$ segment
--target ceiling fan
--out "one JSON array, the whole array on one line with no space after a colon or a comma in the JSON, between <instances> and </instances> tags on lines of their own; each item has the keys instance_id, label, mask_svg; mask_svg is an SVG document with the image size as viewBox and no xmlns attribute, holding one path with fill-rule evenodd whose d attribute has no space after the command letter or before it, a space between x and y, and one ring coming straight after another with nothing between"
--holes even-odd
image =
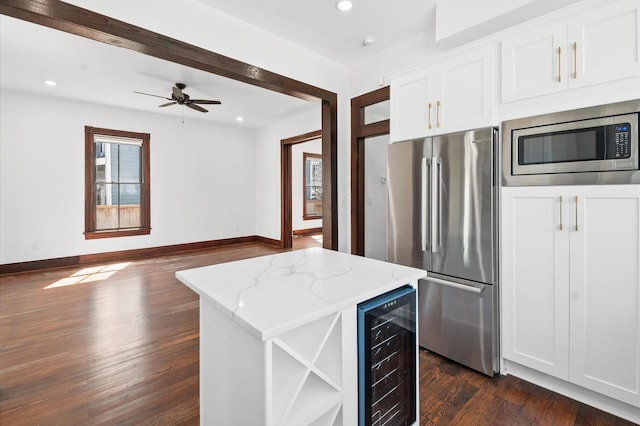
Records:
<instances>
[{"instance_id":1,"label":"ceiling fan","mask_svg":"<svg viewBox=\"0 0 640 426\"><path fill-rule=\"evenodd\" d=\"M205 113L209 111L197 104L207 104L220 105L221 101L215 100L191 99L188 94L184 93L183 91L186 87L186 85L182 83L176 83L172 90L171 98L167 97L135 91L134 93L157 97L172 101L158 106L160 107L164 107L177 104L186 106L193 109Z\"/></svg>"}]
</instances>

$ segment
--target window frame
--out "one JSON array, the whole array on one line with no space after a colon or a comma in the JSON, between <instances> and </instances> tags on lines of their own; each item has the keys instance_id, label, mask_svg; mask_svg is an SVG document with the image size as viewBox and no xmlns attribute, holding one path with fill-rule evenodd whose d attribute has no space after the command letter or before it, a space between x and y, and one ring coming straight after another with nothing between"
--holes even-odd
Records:
<instances>
[{"instance_id":1,"label":"window frame","mask_svg":"<svg viewBox=\"0 0 640 426\"><path fill-rule=\"evenodd\" d=\"M151 233L150 220L150 134L85 126L85 228L84 235L86 240L141 235L147 235ZM96 144L94 143L96 135L128 138L141 140L141 170L140 219L140 227L117 230L109 230L101 231L96 229L96 189L95 180L96 166L95 162L96 154Z\"/></svg>"},{"instance_id":2,"label":"window frame","mask_svg":"<svg viewBox=\"0 0 640 426\"><path fill-rule=\"evenodd\" d=\"M323 159L322 154L303 152L302 175L302 185L303 195L302 199L303 209L303 220L309 220L322 219L324 213L316 214L308 214L307 209L307 201L306 197L307 193L307 187L312 185L307 185L307 172L306 167L308 159L319 159L322 165ZM322 183L320 187L322 188Z\"/></svg>"}]
</instances>

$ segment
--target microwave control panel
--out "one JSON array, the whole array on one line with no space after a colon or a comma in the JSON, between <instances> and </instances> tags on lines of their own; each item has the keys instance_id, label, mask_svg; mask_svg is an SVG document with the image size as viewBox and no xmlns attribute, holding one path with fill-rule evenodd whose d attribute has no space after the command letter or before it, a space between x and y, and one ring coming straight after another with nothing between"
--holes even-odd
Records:
<instances>
[{"instance_id":1,"label":"microwave control panel","mask_svg":"<svg viewBox=\"0 0 640 426\"><path fill-rule=\"evenodd\" d=\"M623 123L609 126L609 131L613 134L612 143L608 146L607 159L623 159L631 157L631 127L630 123Z\"/></svg>"}]
</instances>

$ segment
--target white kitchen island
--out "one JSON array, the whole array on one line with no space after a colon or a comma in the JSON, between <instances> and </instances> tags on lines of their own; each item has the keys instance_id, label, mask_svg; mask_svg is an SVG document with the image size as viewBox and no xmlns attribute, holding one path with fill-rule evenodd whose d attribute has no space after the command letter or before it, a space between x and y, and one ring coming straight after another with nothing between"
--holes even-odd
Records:
<instances>
[{"instance_id":1,"label":"white kitchen island","mask_svg":"<svg viewBox=\"0 0 640 426\"><path fill-rule=\"evenodd\" d=\"M176 272L176 277L200 296L200 421L202 425L357 425L357 304L408 284L416 286L417 280L427 275L425 271L324 249L312 248Z\"/></svg>"}]
</instances>

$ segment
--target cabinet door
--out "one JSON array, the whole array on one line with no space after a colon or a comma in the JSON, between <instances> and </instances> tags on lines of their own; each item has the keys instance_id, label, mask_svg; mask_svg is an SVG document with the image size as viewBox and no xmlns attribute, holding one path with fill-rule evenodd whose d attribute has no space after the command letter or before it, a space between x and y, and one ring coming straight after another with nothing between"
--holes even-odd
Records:
<instances>
[{"instance_id":1,"label":"cabinet door","mask_svg":"<svg viewBox=\"0 0 640 426\"><path fill-rule=\"evenodd\" d=\"M502 103L556 92L568 89L568 72L566 58L568 57L566 37L567 31L566 22L562 21L556 24L540 28L505 40L501 43Z\"/></svg>"},{"instance_id":2,"label":"cabinet door","mask_svg":"<svg viewBox=\"0 0 640 426\"><path fill-rule=\"evenodd\" d=\"M579 87L640 75L639 27L638 0L624 0L576 17L569 20L569 29L570 67L571 71L570 87Z\"/></svg>"},{"instance_id":3,"label":"cabinet door","mask_svg":"<svg viewBox=\"0 0 640 426\"><path fill-rule=\"evenodd\" d=\"M502 304L503 322L502 329L504 358L563 379L568 379L569 335L568 291L569 279L569 237L566 223L566 202L554 188L537 187L533 188L502 188Z\"/></svg>"},{"instance_id":4,"label":"cabinet door","mask_svg":"<svg viewBox=\"0 0 640 426\"><path fill-rule=\"evenodd\" d=\"M431 100L434 85L433 74L430 70L422 70L422 71L414 73L392 80L390 86L390 136L391 142L395 142L424 137L428 134L435 123L435 106Z\"/></svg>"},{"instance_id":5,"label":"cabinet door","mask_svg":"<svg viewBox=\"0 0 640 426\"><path fill-rule=\"evenodd\" d=\"M494 64L493 46L488 46L469 53L460 55L453 59L445 61L437 66L436 89L436 133L447 133L484 127L492 124L493 114L493 96Z\"/></svg>"},{"instance_id":6,"label":"cabinet door","mask_svg":"<svg viewBox=\"0 0 640 426\"><path fill-rule=\"evenodd\" d=\"M633 405L640 407L640 186L635 185L603 186L583 190L572 200L571 213L572 219L570 247L571 253L571 300L570 304L571 320L571 357L570 380L575 383Z\"/></svg>"}]
</instances>

